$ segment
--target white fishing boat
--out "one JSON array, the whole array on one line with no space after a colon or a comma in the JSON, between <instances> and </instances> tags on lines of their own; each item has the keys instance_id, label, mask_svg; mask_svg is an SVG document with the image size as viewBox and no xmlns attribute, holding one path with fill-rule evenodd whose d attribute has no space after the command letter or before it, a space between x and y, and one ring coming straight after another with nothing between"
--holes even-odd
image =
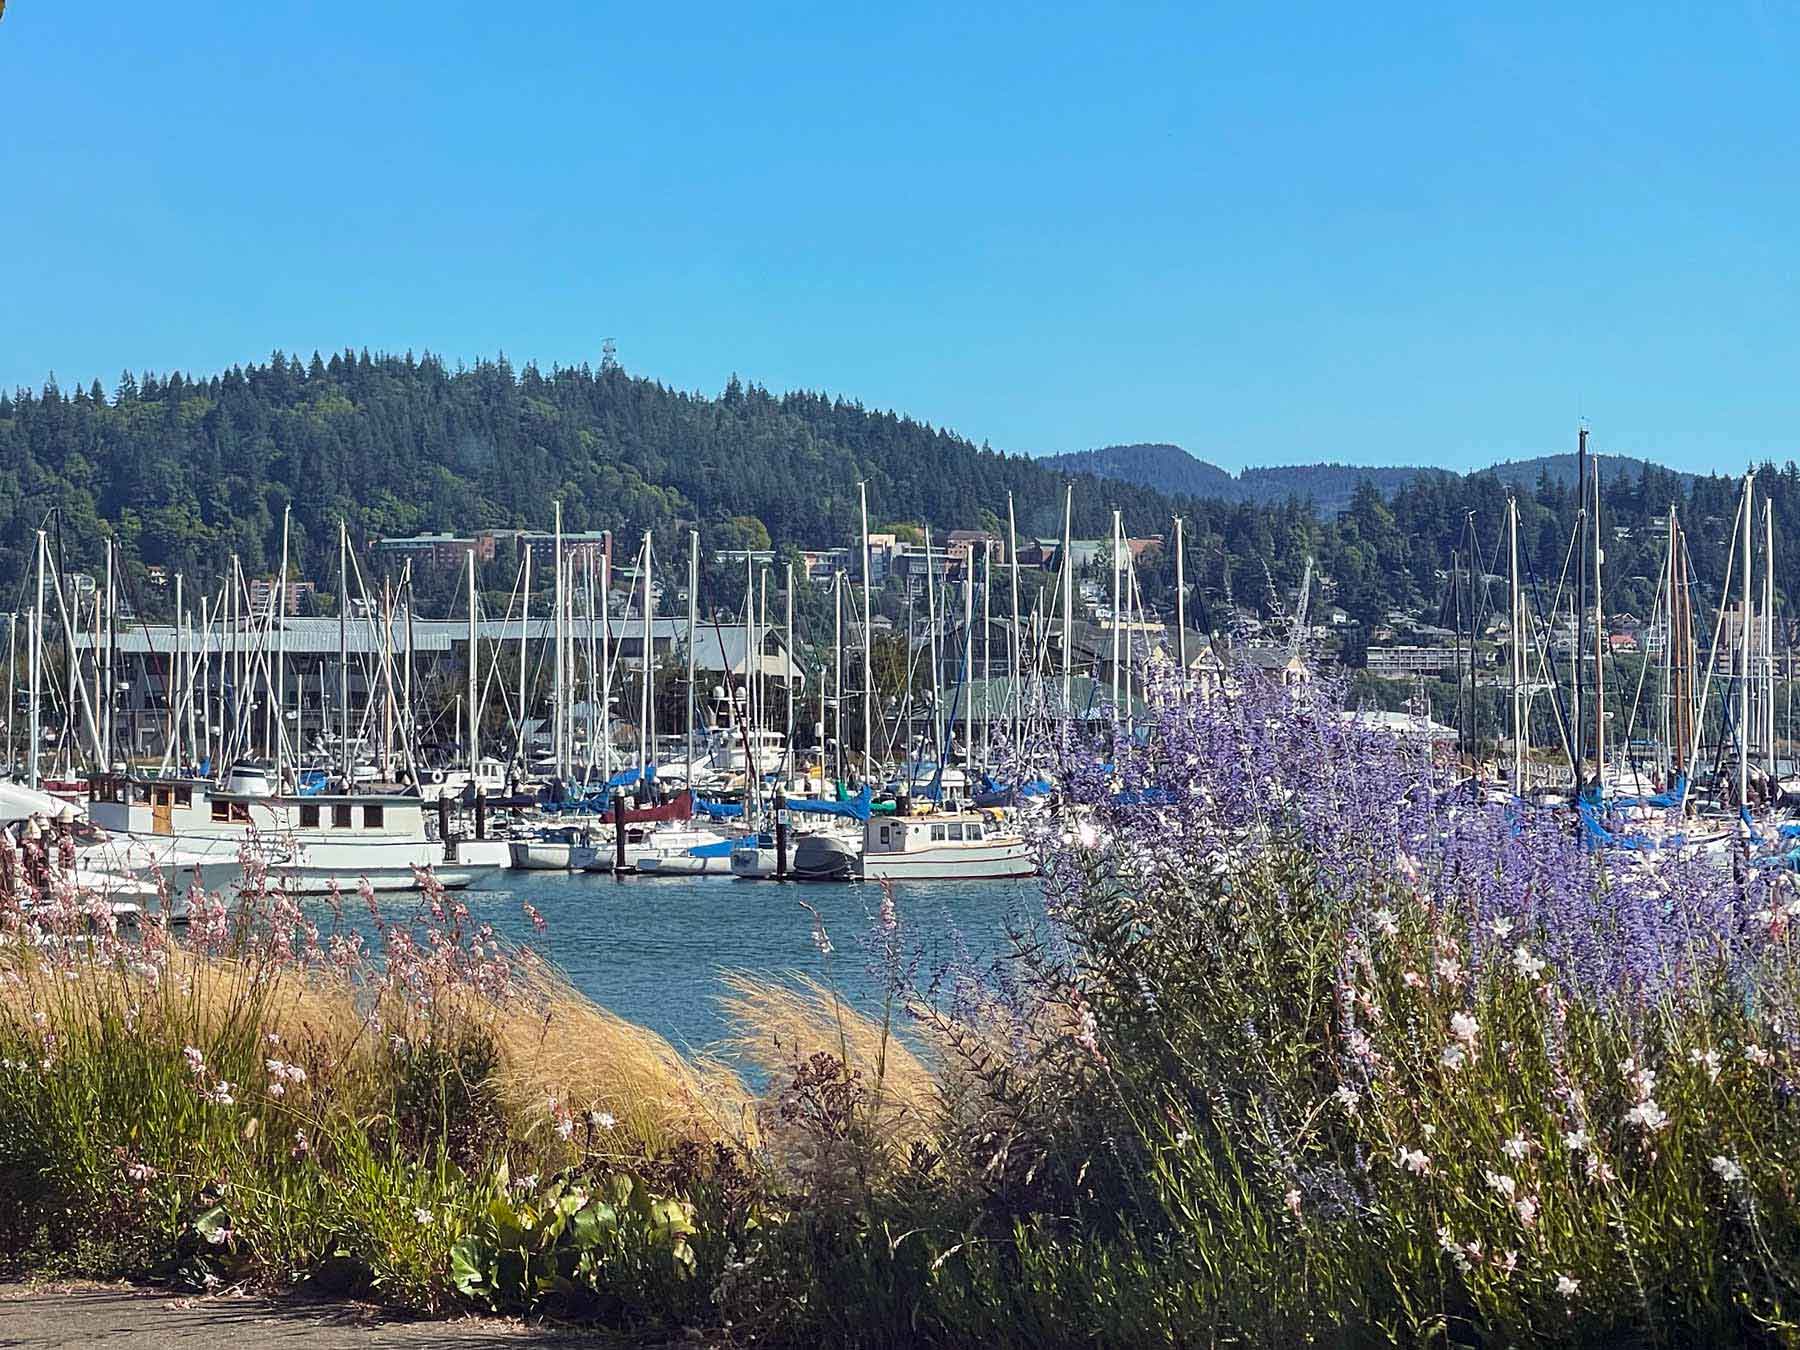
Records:
<instances>
[{"instance_id":1,"label":"white fishing boat","mask_svg":"<svg viewBox=\"0 0 1800 1350\"><path fill-rule=\"evenodd\" d=\"M1005 829L996 819L976 811L872 819L864 824L860 853L853 842L831 832L805 836L796 847L792 870L799 879L890 881L953 881L1032 877L1038 869L1025 837Z\"/></svg>"},{"instance_id":2,"label":"white fishing boat","mask_svg":"<svg viewBox=\"0 0 1800 1350\"><path fill-rule=\"evenodd\" d=\"M1004 829L997 819L979 812L961 812L871 820L865 823L861 871L863 880L946 880L1024 878L1034 875L1038 867L1025 837Z\"/></svg>"},{"instance_id":3,"label":"white fishing boat","mask_svg":"<svg viewBox=\"0 0 1800 1350\"><path fill-rule=\"evenodd\" d=\"M333 883L348 890L366 879L376 891L415 890L418 869L431 868L438 882L448 888L466 887L482 873L477 869L446 864L444 847L429 836L423 803L418 796L381 794L295 795L273 791L265 770L251 764L234 768L221 787L190 779L166 779L111 775L96 779L88 811L91 822L115 838L141 848L178 890L197 882L210 890L230 887L241 875L245 850L268 867L273 882L306 893L325 893Z\"/></svg>"}]
</instances>

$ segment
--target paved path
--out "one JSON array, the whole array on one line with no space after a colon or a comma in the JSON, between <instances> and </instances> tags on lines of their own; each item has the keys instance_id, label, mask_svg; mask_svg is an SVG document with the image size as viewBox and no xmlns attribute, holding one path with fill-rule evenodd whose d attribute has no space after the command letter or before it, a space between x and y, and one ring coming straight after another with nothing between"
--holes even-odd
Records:
<instances>
[{"instance_id":1,"label":"paved path","mask_svg":"<svg viewBox=\"0 0 1800 1350\"><path fill-rule=\"evenodd\" d=\"M198 1298L131 1285L80 1283L0 1284L0 1349L93 1346L159 1350L227 1344L230 1350L390 1350L445 1346L460 1350L520 1350L524 1347L631 1344L617 1338L556 1330L507 1319L412 1320L395 1318L369 1306L228 1295Z\"/></svg>"}]
</instances>

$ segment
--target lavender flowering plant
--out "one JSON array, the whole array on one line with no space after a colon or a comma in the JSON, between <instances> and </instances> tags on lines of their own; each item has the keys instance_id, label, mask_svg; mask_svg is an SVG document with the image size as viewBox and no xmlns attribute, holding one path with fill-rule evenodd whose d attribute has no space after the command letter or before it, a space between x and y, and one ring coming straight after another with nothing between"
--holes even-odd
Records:
<instances>
[{"instance_id":1,"label":"lavender flowering plant","mask_svg":"<svg viewBox=\"0 0 1800 1350\"><path fill-rule=\"evenodd\" d=\"M1013 1221L1126 1245L1173 1289L1141 1334L1245 1335L1275 1341L1336 1331L1390 1337L1787 1335L1800 1237L1793 1197L1796 977L1789 925L1800 913L1791 877L1677 843L1650 852L1591 848L1570 813L1475 802L1450 761L1356 718L1332 680L1293 687L1237 670L1223 692L1183 694L1166 674L1150 681L1148 725L1118 729L1099 752L1052 737L1024 752L1054 758L1064 809L1038 832L1055 940L1024 945L1007 983L988 982L987 1003L1039 1028L1029 1055L1006 1066L1006 1088L960 1141ZM993 1081L992 1055L962 1069Z\"/></svg>"}]
</instances>

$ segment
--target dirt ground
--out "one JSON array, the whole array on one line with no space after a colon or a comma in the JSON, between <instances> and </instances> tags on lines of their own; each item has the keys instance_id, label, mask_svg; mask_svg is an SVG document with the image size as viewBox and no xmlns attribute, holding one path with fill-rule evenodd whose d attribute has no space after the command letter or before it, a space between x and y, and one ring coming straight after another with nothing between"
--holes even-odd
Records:
<instances>
[{"instance_id":1,"label":"dirt ground","mask_svg":"<svg viewBox=\"0 0 1800 1350\"><path fill-rule=\"evenodd\" d=\"M495 1318L424 1320L398 1318L366 1304L265 1298L226 1293L199 1297L130 1285L58 1282L0 1284L0 1350L22 1347L129 1346L146 1350L202 1345L238 1350L376 1350L442 1346L465 1350L511 1350L523 1346L645 1346L645 1342ZM704 1340L680 1340L663 1345L703 1346Z\"/></svg>"}]
</instances>

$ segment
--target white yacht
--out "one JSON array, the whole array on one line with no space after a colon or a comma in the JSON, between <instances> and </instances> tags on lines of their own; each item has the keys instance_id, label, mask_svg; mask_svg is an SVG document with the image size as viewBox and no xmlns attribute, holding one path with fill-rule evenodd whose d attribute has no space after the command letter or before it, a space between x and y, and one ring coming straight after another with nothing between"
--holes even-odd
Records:
<instances>
[{"instance_id":1,"label":"white yacht","mask_svg":"<svg viewBox=\"0 0 1800 1350\"><path fill-rule=\"evenodd\" d=\"M377 891L413 890L417 885L415 869L430 867L441 884L452 889L469 885L485 870L446 864L443 844L429 837L423 799L413 795L355 794L301 796L274 791L263 768L249 765L234 767L221 787L192 779L139 778L115 774L95 779L88 814L95 825L154 858L172 885L184 890L196 879L209 890L230 887L241 875L240 859L247 846L268 866L274 881L305 893L324 893L333 882L348 890L366 878Z\"/></svg>"},{"instance_id":2,"label":"white yacht","mask_svg":"<svg viewBox=\"0 0 1800 1350\"><path fill-rule=\"evenodd\" d=\"M880 881L951 881L1032 877L1038 869L1028 842L1023 836L1005 829L998 820L979 812L950 812L921 815L872 818L864 824L859 854L853 842L831 833L804 836L796 848L792 869L799 878Z\"/></svg>"}]
</instances>

